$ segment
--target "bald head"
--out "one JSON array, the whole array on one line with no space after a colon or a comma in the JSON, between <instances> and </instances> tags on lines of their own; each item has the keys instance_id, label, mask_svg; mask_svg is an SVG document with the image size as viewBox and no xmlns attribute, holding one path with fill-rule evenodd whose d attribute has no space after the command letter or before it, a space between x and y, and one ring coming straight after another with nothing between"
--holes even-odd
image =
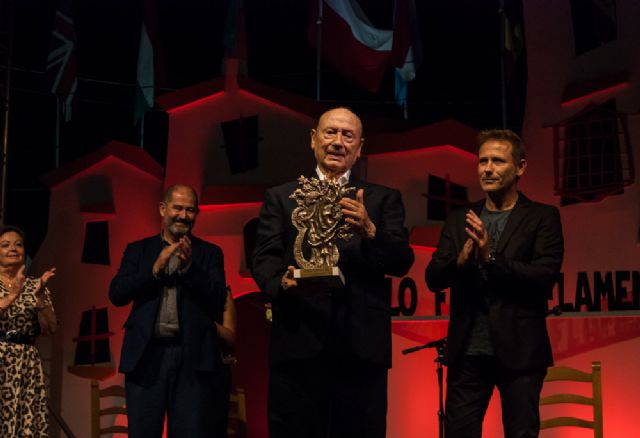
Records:
<instances>
[{"instance_id":1,"label":"bald head","mask_svg":"<svg viewBox=\"0 0 640 438\"><path fill-rule=\"evenodd\" d=\"M177 190L190 192L195 200L195 205L197 209L198 205L198 197L196 192L194 188L190 186L182 184L174 184L167 189L163 198L163 202L166 204L171 202L174 194Z\"/></svg>"},{"instance_id":2,"label":"bald head","mask_svg":"<svg viewBox=\"0 0 640 438\"><path fill-rule=\"evenodd\" d=\"M356 121L360 136L362 137L363 133L363 125L359 117L351 108L344 106L339 106L326 111L321 115L318 121L318 127L323 123L324 119L328 118L332 115L336 113L349 113Z\"/></svg>"},{"instance_id":3,"label":"bald head","mask_svg":"<svg viewBox=\"0 0 640 438\"><path fill-rule=\"evenodd\" d=\"M325 175L330 178L336 178L350 170L359 158L364 140L362 136L362 123L359 117L351 110L345 107L337 107L322 114L315 129L311 129L311 147L314 153L318 166Z\"/></svg>"}]
</instances>

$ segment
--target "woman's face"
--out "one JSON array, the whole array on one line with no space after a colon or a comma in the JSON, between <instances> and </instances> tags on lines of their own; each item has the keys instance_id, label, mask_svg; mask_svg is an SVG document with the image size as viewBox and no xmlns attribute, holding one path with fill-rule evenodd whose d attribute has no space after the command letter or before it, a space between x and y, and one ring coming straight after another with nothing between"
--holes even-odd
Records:
<instances>
[{"instance_id":1,"label":"woman's face","mask_svg":"<svg viewBox=\"0 0 640 438\"><path fill-rule=\"evenodd\" d=\"M9 231L0 236L0 266L5 266L20 265L24 264L24 257L25 253L23 239L19 234L13 231Z\"/></svg>"}]
</instances>

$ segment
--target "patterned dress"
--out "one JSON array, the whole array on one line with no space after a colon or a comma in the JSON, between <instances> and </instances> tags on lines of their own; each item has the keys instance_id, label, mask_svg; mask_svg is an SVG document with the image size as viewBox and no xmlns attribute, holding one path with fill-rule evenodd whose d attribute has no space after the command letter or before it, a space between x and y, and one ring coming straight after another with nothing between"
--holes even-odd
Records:
<instances>
[{"instance_id":1,"label":"patterned dress","mask_svg":"<svg viewBox=\"0 0 640 438\"><path fill-rule=\"evenodd\" d=\"M0 341L0 438L40 438L48 436L48 418L45 379L39 354L35 346ZM8 308L0 314L0 331L5 333L16 330L21 334L35 337L41 332L37 317L35 292L38 284L38 279L28 277L25 283L24 290ZM8 294L7 289L0 279L0 298ZM45 304L51 304L49 289L45 289Z\"/></svg>"}]
</instances>

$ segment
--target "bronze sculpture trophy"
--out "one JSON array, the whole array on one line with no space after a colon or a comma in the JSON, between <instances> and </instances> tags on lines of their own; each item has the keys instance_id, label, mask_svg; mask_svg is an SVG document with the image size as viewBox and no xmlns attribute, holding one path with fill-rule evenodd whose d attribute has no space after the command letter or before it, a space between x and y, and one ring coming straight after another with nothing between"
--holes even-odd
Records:
<instances>
[{"instance_id":1,"label":"bronze sculpture trophy","mask_svg":"<svg viewBox=\"0 0 640 438\"><path fill-rule=\"evenodd\" d=\"M322 180L300 176L298 180L300 186L289 196L297 202L297 207L293 210L291 219L298 232L293 249L296 262L300 269L294 270L294 278L300 283L310 283L322 287L340 287L345 285L345 278L337 265L339 258L339 251L336 243L337 239L349 240L353 234L348 224L342 220L342 213L339 201L343 197L356 189L352 187L340 186L336 181ZM305 251L309 255L309 259L305 255Z\"/></svg>"}]
</instances>

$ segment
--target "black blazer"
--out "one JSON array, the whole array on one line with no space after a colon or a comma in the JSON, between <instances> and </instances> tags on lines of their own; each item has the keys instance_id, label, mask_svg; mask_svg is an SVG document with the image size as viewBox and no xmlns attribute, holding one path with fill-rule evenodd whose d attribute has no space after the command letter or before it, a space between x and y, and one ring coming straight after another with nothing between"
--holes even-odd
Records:
<instances>
[{"instance_id":1,"label":"black blazer","mask_svg":"<svg viewBox=\"0 0 640 438\"><path fill-rule=\"evenodd\" d=\"M539 369L553 364L552 354L546 326L547 302L560 270L564 251L562 228L559 213L555 207L531 201L519 192L519 197L500 238L496 252L496 261L487 268L487 275L483 275L476 263L470 263L463 267L457 267L457 258L467 238L464 228L467 209L460 209L451 213L442 231L439 243L426 270L427 285L433 291L439 291L450 287L450 318L445 363L451 366L463 352L472 326L474 316L483 298L479 289L483 288L488 291L490 332L496 355L506 367L517 370ZM472 209L479 215L485 200L473 204Z\"/></svg>"},{"instance_id":2,"label":"black blazer","mask_svg":"<svg viewBox=\"0 0 640 438\"><path fill-rule=\"evenodd\" d=\"M377 227L376 237L372 240L363 239L357 232L349 241L338 241L340 256L338 265L345 276L346 286L333 292L305 290L301 287L283 291L280 281L288 265L296 266L293 253L293 244L298 232L291 222L291 214L297 203L288 197L297 187L297 181L269 189L261 211L253 262L253 275L261 290L269 296L273 306L273 322L270 351L270 363L275 364L293 360L302 360L314 358L325 348L330 348L345 359L369 361L391 366L390 294L385 285L385 275L403 276L407 273L414 260L414 254L408 243L408 234L404 226L405 215L400 193L396 190L363 182L352 182L351 186L364 189L364 202L371 219Z\"/></svg>"},{"instance_id":3,"label":"black blazer","mask_svg":"<svg viewBox=\"0 0 640 438\"><path fill-rule=\"evenodd\" d=\"M171 276L178 286L179 319L186 364L197 370L212 371L222 365L215 322L221 322L226 298L226 288L222 250L219 247L190 235L192 243L192 265L184 275L175 274ZM165 281L170 279L156 279L152 273L152 267L164 245L159 234L129 244L125 250L120 267L110 286L109 297L114 306L124 306L133 302L130 314L124 326L125 332L121 356L119 371L125 373L134 371L153 335L161 297Z\"/></svg>"}]
</instances>

